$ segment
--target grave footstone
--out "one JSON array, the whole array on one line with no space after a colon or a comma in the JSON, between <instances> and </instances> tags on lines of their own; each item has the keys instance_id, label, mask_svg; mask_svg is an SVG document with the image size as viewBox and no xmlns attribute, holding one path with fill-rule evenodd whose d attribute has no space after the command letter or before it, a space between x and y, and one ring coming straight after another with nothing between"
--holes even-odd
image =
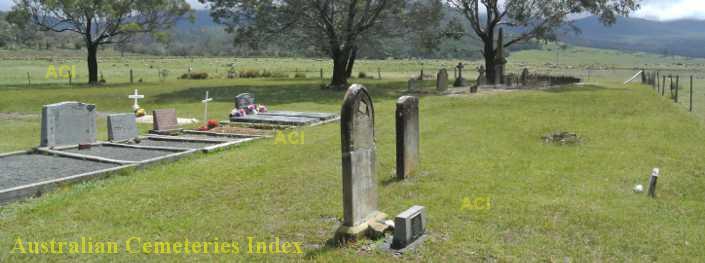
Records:
<instances>
[{"instance_id":1,"label":"grave footstone","mask_svg":"<svg viewBox=\"0 0 705 263\"><path fill-rule=\"evenodd\" d=\"M378 196L376 189L375 170L376 151L374 127L374 109L371 98L366 88L358 84L354 84L347 90L341 110L341 133L343 196L344 215L342 225L336 233L336 241L343 243L349 240L354 240L365 236L376 235L372 229L384 231L384 229L373 228L372 225L384 221L385 215L377 210Z\"/></svg>"},{"instance_id":2,"label":"grave footstone","mask_svg":"<svg viewBox=\"0 0 705 263\"><path fill-rule=\"evenodd\" d=\"M393 239L391 247L394 249L403 249L410 245L424 236L426 227L426 209L422 206L414 206L409 209L396 216L394 221L395 225Z\"/></svg>"},{"instance_id":3,"label":"grave footstone","mask_svg":"<svg viewBox=\"0 0 705 263\"><path fill-rule=\"evenodd\" d=\"M92 144L96 142L96 116L95 105L76 102L63 102L55 104L45 105L42 110L41 147L52 147L62 145Z\"/></svg>"},{"instance_id":4,"label":"grave footstone","mask_svg":"<svg viewBox=\"0 0 705 263\"><path fill-rule=\"evenodd\" d=\"M175 109L159 109L153 111L153 130L150 131L150 133L164 134L168 134L180 131L177 118Z\"/></svg>"},{"instance_id":5,"label":"grave footstone","mask_svg":"<svg viewBox=\"0 0 705 263\"><path fill-rule=\"evenodd\" d=\"M437 75L436 86L438 92L443 92L447 91L448 87L448 74L447 70L445 68L441 69L440 69Z\"/></svg>"},{"instance_id":6,"label":"grave footstone","mask_svg":"<svg viewBox=\"0 0 705 263\"><path fill-rule=\"evenodd\" d=\"M139 137L139 132L137 128L135 115L126 113L127 114L118 114L108 115L107 119L108 133L108 137L109 141L121 141L134 139Z\"/></svg>"},{"instance_id":7,"label":"grave footstone","mask_svg":"<svg viewBox=\"0 0 705 263\"><path fill-rule=\"evenodd\" d=\"M419 153L419 120L418 107L419 101L417 97L409 96L404 96L399 98L396 104L396 149L397 153L396 171L398 180L404 179L414 174L418 165Z\"/></svg>"}]
</instances>

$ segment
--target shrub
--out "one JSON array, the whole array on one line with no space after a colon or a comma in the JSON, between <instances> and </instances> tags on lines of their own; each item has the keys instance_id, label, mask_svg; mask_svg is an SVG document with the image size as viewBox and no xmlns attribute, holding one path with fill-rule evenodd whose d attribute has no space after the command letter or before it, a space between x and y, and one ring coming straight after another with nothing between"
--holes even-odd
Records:
<instances>
[{"instance_id":1,"label":"shrub","mask_svg":"<svg viewBox=\"0 0 705 263\"><path fill-rule=\"evenodd\" d=\"M182 79L208 79L208 75L209 76L207 72L194 72L190 73L185 73L179 78Z\"/></svg>"},{"instance_id":2,"label":"shrub","mask_svg":"<svg viewBox=\"0 0 705 263\"><path fill-rule=\"evenodd\" d=\"M304 79L307 78L306 74L302 72L296 72L294 76L294 78L300 79Z\"/></svg>"},{"instance_id":3,"label":"shrub","mask_svg":"<svg viewBox=\"0 0 705 263\"><path fill-rule=\"evenodd\" d=\"M359 72L358 74L358 78L363 79L368 77L366 72Z\"/></svg>"},{"instance_id":4,"label":"shrub","mask_svg":"<svg viewBox=\"0 0 705 263\"><path fill-rule=\"evenodd\" d=\"M261 75L261 77L266 78L271 78L273 74L271 74L273 73L267 70L264 70Z\"/></svg>"},{"instance_id":5,"label":"shrub","mask_svg":"<svg viewBox=\"0 0 705 263\"><path fill-rule=\"evenodd\" d=\"M261 76L260 72L256 70L251 70L241 70L238 75L239 75L240 78L256 78Z\"/></svg>"}]
</instances>

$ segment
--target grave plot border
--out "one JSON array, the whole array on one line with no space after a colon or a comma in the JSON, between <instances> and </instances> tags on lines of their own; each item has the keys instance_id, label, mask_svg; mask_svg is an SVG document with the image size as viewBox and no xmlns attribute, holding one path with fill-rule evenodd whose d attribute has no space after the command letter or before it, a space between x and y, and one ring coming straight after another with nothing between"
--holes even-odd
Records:
<instances>
[{"instance_id":1,"label":"grave plot border","mask_svg":"<svg viewBox=\"0 0 705 263\"><path fill-rule=\"evenodd\" d=\"M138 168L139 164L131 164L127 165L120 165L116 167L88 172L54 179L47 180L0 190L0 205L7 204L14 201L34 196L38 196L55 188L61 185L70 184L85 181L99 179L107 177L122 170L130 168ZM22 151L0 154L0 157L7 157L17 155L30 154L46 154L36 150L30 150L28 151ZM59 158L71 158L73 157L55 156ZM97 161L88 160L88 161L97 162Z\"/></svg>"}]
</instances>

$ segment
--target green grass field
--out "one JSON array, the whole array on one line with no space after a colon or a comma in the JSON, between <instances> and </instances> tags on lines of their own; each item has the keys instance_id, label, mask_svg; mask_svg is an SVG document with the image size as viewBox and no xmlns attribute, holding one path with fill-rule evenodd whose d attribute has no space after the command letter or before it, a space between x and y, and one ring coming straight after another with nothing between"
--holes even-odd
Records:
<instances>
[{"instance_id":1,"label":"green grass field","mask_svg":"<svg viewBox=\"0 0 705 263\"><path fill-rule=\"evenodd\" d=\"M228 151L207 155L198 155L166 165L125 172L108 179L67 186L37 198L0 207L0 262L100 262L263 261L377 262L407 260L422 262L535 262L697 262L705 259L705 196L705 146L705 127L700 117L640 84L620 85L631 70L595 77L594 84L547 90L522 91L461 97L425 95L420 99L421 169L415 177L403 182L394 181L395 157L394 107L396 98L404 94L406 87L404 62L386 61L360 63L375 69L375 63L398 69L395 78L362 81L371 91L376 110L377 172L380 210L393 216L414 204L427 206L429 237L418 250L398 257L373 248L377 243L363 242L342 248L326 247L342 217L342 186L340 162L340 126L336 124L305 128L305 145L276 145L272 139L253 142ZM224 118L232 107L234 95L248 90L271 109L339 112L344 93L319 89L320 81L315 78L303 80L280 79L180 81L152 82L132 85L117 83L98 88L41 85L28 89L10 80L0 91L0 153L34 147L39 139L39 111L42 104L71 100L95 103L100 112L127 112L132 102L125 97L135 88L146 94L145 109L176 107L180 117L200 117L202 106L198 101L207 89L216 100L209 108L213 118ZM145 242L220 241L240 242L240 255L160 255L125 252L125 242L136 236ZM21 255L12 253L17 237L27 241L80 241L81 237L120 243L120 253L105 255ZM303 254L281 255L247 254L247 237L269 242L279 240L303 243ZM662 169L657 200L631 191L634 184L647 184L650 171L656 166ZM583 139L580 145L560 146L543 143L541 136L554 131L573 131ZM282 67L319 67L297 60L266 60ZM491 206L474 209L463 206L465 200L489 199ZM513 56L534 59L534 64L551 62L536 54L517 53ZM105 134L104 119L99 119L100 135ZM426 81L427 89L432 90L433 81ZM424 62L436 66L448 62ZM622 57L639 60L623 53Z\"/></svg>"}]
</instances>

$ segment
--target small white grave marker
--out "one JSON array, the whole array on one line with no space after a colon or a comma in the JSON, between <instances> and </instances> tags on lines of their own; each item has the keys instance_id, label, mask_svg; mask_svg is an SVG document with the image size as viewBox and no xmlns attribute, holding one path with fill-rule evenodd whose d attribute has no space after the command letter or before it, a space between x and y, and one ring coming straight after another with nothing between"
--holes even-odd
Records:
<instances>
[{"instance_id":1,"label":"small white grave marker","mask_svg":"<svg viewBox=\"0 0 705 263\"><path fill-rule=\"evenodd\" d=\"M209 93L207 90L205 96L204 100L200 101L204 104L204 123L206 123L207 125L208 119L208 102L212 101L214 99L209 97Z\"/></svg>"},{"instance_id":2,"label":"small white grave marker","mask_svg":"<svg viewBox=\"0 0 705 263\"><path fill-rule=\"evenodd\" d=\"M137 89L135 89L133 95L129 95L128 98L130 99L134 99L133 110L137 110L140 109L138 102L139 99L143 99L145 98L144 95L141 95L139 94Z\"/></svg>"}]
</instances>

